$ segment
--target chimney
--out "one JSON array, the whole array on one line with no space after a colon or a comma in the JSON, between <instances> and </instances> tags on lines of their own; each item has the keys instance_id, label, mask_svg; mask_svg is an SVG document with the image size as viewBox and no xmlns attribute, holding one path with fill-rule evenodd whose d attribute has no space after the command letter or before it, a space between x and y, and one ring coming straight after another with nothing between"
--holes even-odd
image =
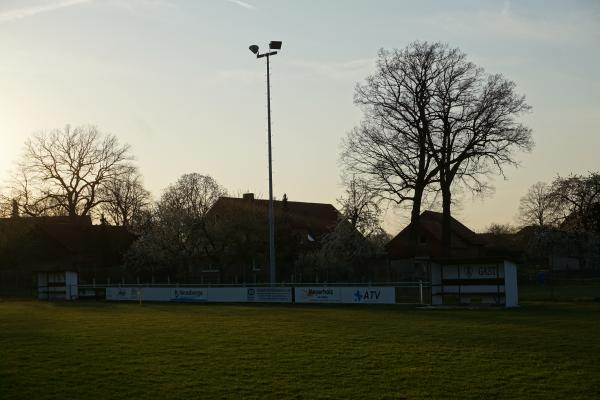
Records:
<instances>
[{"instance_id":1,"label":"chimney","mask_svg":"<svg viewBox=\"0 0 600 400\"><path fill-rule=\"evenodd\" d=\"M16 199L13 199L12 202L12 212L11 216L14 218L18 218L19 216L19 210L18 203Z\"/></svg>"},{"instance_id":2,"label":"chimney","mask_svg":"<svg viewBox=\"0 0 600 400\"><path fill-rule=\"evenodd\" d=\"M254 193L246 193L244 194L243 195L243 199L249 201L253 201L254 199Z\"/></svg>"}]
</instances>

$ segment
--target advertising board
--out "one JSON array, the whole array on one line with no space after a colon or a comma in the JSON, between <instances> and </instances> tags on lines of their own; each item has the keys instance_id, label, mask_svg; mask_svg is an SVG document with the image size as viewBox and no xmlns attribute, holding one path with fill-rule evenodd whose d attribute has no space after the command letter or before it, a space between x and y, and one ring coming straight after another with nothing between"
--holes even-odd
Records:
<instances>
[{"instance_id":1,"label":"advertising board","mask_svg":"<svg viewBox=\"0 0 600 400\"><path fill-rule=\"evenodd\" d=\"M115 301L171 301L171 288L157 287L106 287L106 300Z\"/></svg>"},{"instance_id":2,"label":"advertising board","mask_svg":"<svg viewBox=\"0 0 600 400\"><path fill-rule=\"evenodd\" d=\"M158 301L189 302L249 302L272 303L292 303L292 287L240 287L218 288L208 287L107 287L106 292L106 299L112 301ZM391 287L296 287L295 292L295 303L336 303L359 304L395 304L395 289Z\"/></svg>"},{"instance_id":3,"label":"advertising board","mask_svg":"<svg viewBox=\"0 0 600 400\"><path fill-rule=\"evenodd\" d=\"M171 288L167 287L144 287L140 289L140 295L142 301L162 301L164 302L172 300Z\"/></svg>"},{"instance_id":4,"label":"advertising board","mask_svg":"<svg viewBox=\"0 0 600 400\"><path fill-rule=\"evenodd\" d=\"M295 303L341 303L341 288L337 287L299 287L295 289Z\"/></svg>"},{"instance_id":5,"label":"advertising board","mask_svg":"<svg viewBox=\"0 0 600 400\"><path fill-rule=\"evenodd\" d=\"M395 304L395 289L392 287L297 287L295 290L295 303L335 303L358 304Z\"/></svg>"},{"instance_id":6,"label":"advertising board","mask_svg":"<svg viewBox=\"0 0 600 400\"><path fill-rule=\"evenodd\" d=\"M232 287L228 288L198 287L109 287L106 290L106 299L112 301L162 301L185 302L261 302L292 303L292 289L288 287Z\"/></svg>"},{"instance_id":7,"label":"advertising board","mask_svg":"<svg viewBox=\"0 0 600 400\"><path fill-rule=\"evenodd\" d=\"M209 302L246 302L246 288L239 287L221 288L217 288L209 287L208 290L208 295L207 297Z\"/></svg>"},{"instance_id":8,"label":"advertising board","mask_svg":"<svg viewBox=\"0 0 600 400\"><path fill-rule=\"evenodd\" d=\"M395 287L346 287L342 292L342 302L346 303L365 304L395 304Z\"/></svg>"},{"instance_id":9,"label":"advertising board","mask_svg":"<svg viewBox=\"0 0 600 400\"><path fill-rule=\"evenodd\" d=\"M208 288L202 288L180 287L170 289L170 301L181 302L204 302L208 301Z\"/></svg>"},{"instance_id":10,"label":"advertising board","mask_svg":"<svg viewBox=\"0 0 600 400\"><path fill-rule=\"evenodd\" d=\"M140 294L139 292L141 288L133 287L106 287L106 300L117 301L138 301Z\"/></svg>"},{"instance_id":11,"label":"advertising board","mask_svg":"<svg viewBox=\"0 0 600 400\"><path fill-rule=\"evenodd\" d=\"M287 287L251 287L246 289L246 301L251 302L263 302L288 303L292 302L291 288Z\"/></svg>"}]
</instances>

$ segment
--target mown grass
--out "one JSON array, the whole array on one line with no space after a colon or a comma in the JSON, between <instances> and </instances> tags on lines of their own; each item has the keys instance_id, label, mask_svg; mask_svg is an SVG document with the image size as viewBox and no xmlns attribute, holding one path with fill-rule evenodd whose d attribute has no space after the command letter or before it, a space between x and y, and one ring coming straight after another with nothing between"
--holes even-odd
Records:
<instances>
[{"instance_id":1,"label":"mown grass","mask_svg":"<svg viewBox=\"0 0 600 400\"><path fill-rule=\"evenodd\" d=\"M522 301L600 301L600 278L595 278L591 279L554 280L548 280L543 284L529 283L519 283L519 296Z\"/></svg>"},{"instance_id":2,"label":"mown grass","mask_svg":"<svg viewBox=\"0 0 600 400\"><path fill-rule=\"evenodd\" d=\"M95 302L55 303L7 299L0 301L0 399L198 399L213 398L326 399L441 398L478 399L482 398L587 399L600 397L600 303L531 303L514 310L426 310L397 306L311 306L132 304Z\"/></svg>"}]
</instances>

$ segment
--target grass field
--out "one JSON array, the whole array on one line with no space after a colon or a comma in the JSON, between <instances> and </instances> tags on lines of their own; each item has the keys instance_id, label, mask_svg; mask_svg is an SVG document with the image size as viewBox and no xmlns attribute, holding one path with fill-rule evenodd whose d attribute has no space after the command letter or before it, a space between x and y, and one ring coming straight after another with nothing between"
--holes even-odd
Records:
<instances>
[{"instance_id":1,"label":"grass field","mask_svg":"<svg viewBox=\"0 0 600 400\"><path fill-rule=\"evenodd\" d=\"M600 278L594 278L592 279L560 280L552 281L548 281L543 285L528 283L519 283L519 298L523 301L600 301Z\"/></svg>"},{"instance_id":2,"label":"grass field","mask_svg":"<svg viewBox=\"0 0 600 400\"><path fill-rule=\"evenodd\" d=\"M600 399L600 304L592 302L576 303L529 303L516 310L424 310L399 306L298 306L135 304L122 304L98 302L56 303L6 299L0 301L0 399L123 399L284 398L307 399L459 398Z\"/></svg>"}]
</instances>

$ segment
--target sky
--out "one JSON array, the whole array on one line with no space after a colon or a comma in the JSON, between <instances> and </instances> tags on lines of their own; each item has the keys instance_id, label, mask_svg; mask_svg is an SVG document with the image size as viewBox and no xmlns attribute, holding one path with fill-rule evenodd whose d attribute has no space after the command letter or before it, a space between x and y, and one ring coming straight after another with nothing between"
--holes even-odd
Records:
<instances>
[{"instance_id":1,"label":"sky","mask_svg":"<svg viewBox=\"0 0 600 400\"><path fill-rule=\"evenodd\" d=\"M518 92L526 95L532 111L522 119L533 131L536 148L529 154L518 153L520 168L507 168L505 177L493 178L494 192L481 199L463 193L454 215L471 228L481 232L492 223L515 223L520 198L536 181L550 181L557 175L600 170L600 1L504 1L265 0L0 0L0 185L6 181L23 148L23 143L34 132L90 123L130 145L148 188L157 199L165 187L187 172L210 174L234 196L248 191L267 197L266 71L263 59L255 59L247 48L254 43L265 49L271 40L283 40L283 50L271 61L274 191L279 199L285 192L290 200L335 203L342 192L339 158L341 138L361 121L361 112L353 103L354 87L372 72L379 48L402 48L416 40L441 41L467 52L469 59L491 73L500 73L516 83ZM407 221L402 212L389 209L385 217L385 228L394 235Z\"/></svg>"}]
</instances>

